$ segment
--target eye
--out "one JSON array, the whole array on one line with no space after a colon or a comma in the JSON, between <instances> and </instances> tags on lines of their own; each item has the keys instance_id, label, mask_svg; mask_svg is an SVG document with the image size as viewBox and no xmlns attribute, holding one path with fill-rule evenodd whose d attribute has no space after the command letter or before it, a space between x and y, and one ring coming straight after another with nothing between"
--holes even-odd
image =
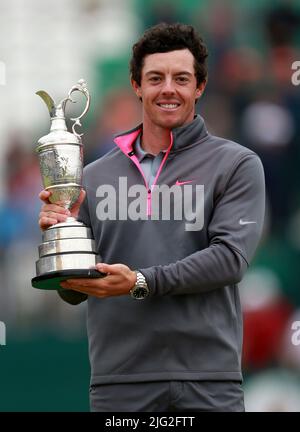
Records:
<instances>
[{"instance_id":1,"label":"eye","mask_svg":"<svg viewBox=\"0 0 300 432\"><path fill-rule=\"evenodd\" d=\"M176 81L180 84L185 84L189 82L189 79L185 76L178 76L176 79Z\"/></svg>"},{"instance_id":2,"label":"eye","mask_svg":"<svg viewBox=\"0 0 300 432\"><path fill-rule=\"evenodd\" d=\"M161 81L161 77L159 76L151 76L149 79L149 81L153 83L157 83Z\"/></svg>"}]
</instances>

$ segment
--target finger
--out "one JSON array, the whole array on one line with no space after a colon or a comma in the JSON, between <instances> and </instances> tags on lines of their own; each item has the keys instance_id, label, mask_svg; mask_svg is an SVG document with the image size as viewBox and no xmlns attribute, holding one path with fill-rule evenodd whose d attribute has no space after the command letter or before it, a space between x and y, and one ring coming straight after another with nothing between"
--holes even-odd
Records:
<instances>
[{"instance_id":1,"label":"finger","mask_svg":"<svg viewBox=\"0 0 300 432\"><path fill-rule=\"evenodd\" d=\"M70 287L83 287L88 288L94 290L105 290L109 289L111 285L110 281L107 280L107 278L76 278L72 279L68 279L62 282L67 284L69 288Z\"/></svg>"},{"instance_id":2,"label":"finger","mask_svg":"<svg viewBox=\"0 0 300 432\"><path fill-rule=\"evenodd\" d=\"M66 280L60 283L60 286L64 289L68 289L80 292L89 295L91 295L99 297L103 297L107 296L107 293L102 292L99 288L99 286L96 290L95 287L84 285L86 280L82 279L83 281L82 285L80 284L73 284L74 280L68 280L72 283L70 283Z\"/></svg>"},{"instance_id":3,"label":"finger","mask_svg":"<svg viewBox=\"0 0 300 432\"><path fill-rule=\"evenodd\" d=\"M77 287L81 286L93 288L98 288L99 286L99 279L89 278L77 278L73 279L68 279L62 282L68 284L68 286Z\"/></svg>"},{"instance_id":4,"label":"finger","mask_svg":"<svg viewBox=\"0 0 300 432\"><path fill-rule=\"evenodd\" d=\"M74 286L67 283L67 281L64 281L60 283L60 287L66 290L71 290L84 293L89 295L90 293L91 295L91 291L90 287L78 286Z\"/></svg>"},{"instance_id":5,"label":"finger","mask_svg":"<svg viewBox=\"0 0 300 432\"><path fill-rule=\"evenodd\" d=\"M46 190L42 190L39 194L39 198L44 202L46 203L50 203L49 198L51 196L51 192Z\"/></svg>"},{"instance_id":6,"label":"finger","mask_svg":"<svg viewBox=\"0 0 300 432\"><path fill-rule=\"evenodd\" d=\"M68 216L69 215L63 214L62 214L54 212L40 212L39 217L40 219L44 217L49 218L55 219L60 222L65 222L67 220Z\"/></svg>"},{"instance_id":7,"label":"finger","mask_svg":"<svg viewBox=\"0 0 300 432\"><path fill-rule=\"evenodd\" d=\"M41 207L41 212L52 212L64 214L69 215L71 214L69 210L64 208L65 207L60 206L56 204L46 204Z\"/></svg>"},{"instance_id":8,"label":"finger","mask_svg":"<svg viewBox=\"0 0 300 432\"><path fill-rule=\"evenodd\" d=\"M43 217L39 219L39 225L42 230L46 230L47 229L51 226L57 223L57 220L53 218L47 217Z\"/></svg>"}]
</instances>

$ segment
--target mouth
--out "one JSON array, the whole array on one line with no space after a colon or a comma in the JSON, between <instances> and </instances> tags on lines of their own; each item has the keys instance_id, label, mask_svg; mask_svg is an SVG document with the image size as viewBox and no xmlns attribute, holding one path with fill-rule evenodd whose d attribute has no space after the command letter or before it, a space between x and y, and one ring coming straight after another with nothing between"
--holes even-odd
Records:
<instances>
[{"instance_id":1,"label":"mouth","mask_svg":"<svg viewBox=\"0 0 300 432\"><path fill-rule=\"evenodd\" d=\"M164 110L171 111L175 110L181 105L177 103L157 103L157 107L158 106Z\"/></svg>"}]
</instances>

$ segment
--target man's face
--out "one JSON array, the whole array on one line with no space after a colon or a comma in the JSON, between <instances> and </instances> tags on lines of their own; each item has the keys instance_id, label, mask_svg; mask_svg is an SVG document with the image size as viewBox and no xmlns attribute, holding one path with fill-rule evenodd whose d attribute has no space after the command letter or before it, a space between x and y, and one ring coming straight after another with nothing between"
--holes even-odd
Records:
<instances>
[{"instance_id":1,"label":"man's face","mask_svg":"<svg viewBox=\"0 0 300 432\"><path fill-rule=\"evenodd\" d=\"M195 100L199 98L205 87L205 82L197 87L197 83L194 66L194 55L187 49L182 49L164 53L158 53L147 55L144 60L144 65L142 69L141 84L140 86L132 80L133 87L138 97L142 98L143 108L143 122L151 127L160 127L166 129L170 129L181 126L190 122L193 120L195 111Z\"/></svg>"}]
</instances>

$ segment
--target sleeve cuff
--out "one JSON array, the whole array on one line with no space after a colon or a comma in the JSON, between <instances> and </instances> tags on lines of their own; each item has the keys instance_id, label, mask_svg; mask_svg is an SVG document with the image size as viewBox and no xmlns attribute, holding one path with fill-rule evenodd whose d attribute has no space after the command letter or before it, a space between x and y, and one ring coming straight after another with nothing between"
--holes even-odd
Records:
<instances>
[{"instance_id":1,"label":"sleeve cuff","mask_svg":"<svg viewBox=\"0 0 300 432\"><path fill-rule=\"evenodd\" d=\"M146 280L149 290L149 296L151 297L155 295L156 295L155 282L154 272L151 268L148 268L144 269L138 269L144 276Z\"/></svg>"}]
</instances>

